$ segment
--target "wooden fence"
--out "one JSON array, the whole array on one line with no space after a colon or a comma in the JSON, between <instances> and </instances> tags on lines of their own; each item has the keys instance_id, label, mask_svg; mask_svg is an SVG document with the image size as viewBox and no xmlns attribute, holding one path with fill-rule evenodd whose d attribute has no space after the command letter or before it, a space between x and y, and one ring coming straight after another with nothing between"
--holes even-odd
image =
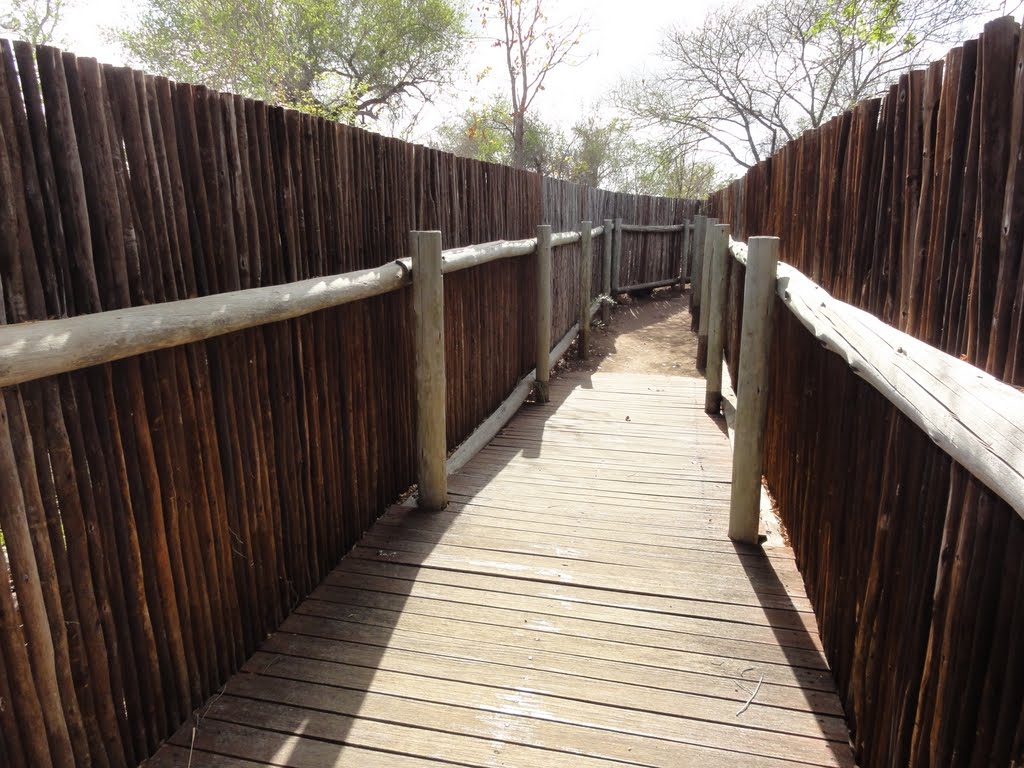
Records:
<instances>
[{"instance_id":1,"label":"wooden fence","mask_svg":"<svg viewBox=\"0 0 1024 768\"><path fill-rule=\"evenodd\" d=\"M744 383L740 369L745 332L745 267L725 258L722 345L740 393L763 387L766 396L763 440L763 476L785 523L819 621L826 653L840 687L861 765L1016 765L1024 762L1024 669L1014 644L1024 625L1024 505L1019 488L1024 470L1024 395L998 382L1024 386L1024 39L1015 20L1004 17L927 69L904 75L882 100L867 101L795 141L710 199L711 214L734 225L738 238L777 234L782 258L836 296L911 336L877 328L878 321L843 309L851 324L838 333L793 314L780 273L766 377L759 387ZM891 380L881 379L863 351L887 354ZM717 326L703 315L715 311L694 283L700 326ZM963 359L997 378L972 369L959 378ZM716 347L705 346L709 376ZM937 349L921 351L919 339ZM928 362L906 376L914 362Z\"/></svg>"},{"instance_id":2,"label":"wooden fence","mask_svg":"<svg viewBox=\"0 0 1024 768\"><path fill-rule=\"evenodd\" d=\"M1024 68L1019 25L1008 16L989 23L977 40L968 41L926 69L905 74L883 99L865 101L816 130L809 131L710 199L711 214L733 224L739 240L759 234L781 237L783 259L810 276L837 297L871 312L887 322L1014 385L1024 385L1024 144Z\"/></svg>"},{"instance_id":3,"label":"wooden fence","mask_svg":"<svg viewBox=\"0 0 1024 768\"><path fill-rule=\"evenodd\" d=\"M788 534L817 615L825 652L842 694L860 765L1017 765L1024 754L1024 669L1015 645L1024 615L1024 394L833 297L788 265L777 262L777 239L752 238L750 251L738 243L728 247L728 226L718 225L706 234L712 288L701 310L701 326L708 325L708 411L717 413L722 391L722 355L737 390L731 536L756 541L762 472Z\"/></svg>"},{"instance_id":4,"label":"wooden fence","mask_svg":"<svg viewBox=\"0 0 1024 768\"><path fill-rule=\"evenodd\" d=\"M630 224L677 225L697 204L624 197L543 180L537 175L463 159L268 105L42 48L0 41L0 369L0 578L9 578L14 590L0 590L0 765L134 765L143 759L228 677L350 547L378 514L416 481L413 294L407 257L411 230L441 230L446 248L527 238L523 253L461 269L444 279L445 436L448 449L460 444L516 391L537 363L536 235L549 210L562 212L554 231L625 216ZM595 257L591 292L578 272L581 235L553 256L551 336L563 354L586 290L596 296L611 279ZM672 275L682 254L670 236L635 234L625 270L657 253L661 279Z\"/></svg>"}]
</instances>

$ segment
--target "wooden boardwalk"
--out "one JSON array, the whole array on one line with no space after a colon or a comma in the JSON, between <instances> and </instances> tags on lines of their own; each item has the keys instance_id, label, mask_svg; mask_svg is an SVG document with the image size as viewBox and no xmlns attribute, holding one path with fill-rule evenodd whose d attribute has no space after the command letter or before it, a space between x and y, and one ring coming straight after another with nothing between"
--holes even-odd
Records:
<instances>
[{"instance_id":1,"label":"wooden boardwalk","mask_svg":"<svg viewBox=\"0 0 1024 768\"><path fill-rule=\"evenodd\" d=\"M550 405L527 405L489 446L450 480L451 506L442 513L422 513L408 506L394 506L219 694L149 762L154 768L252 766L388 766L730 766L853 765L845 722L818 640L814 618L789 548L738 549L725 537L731 456L723 425L703 414L704 381L679 377L575 373L552 383Z\"/></svg>"}]
</instances>

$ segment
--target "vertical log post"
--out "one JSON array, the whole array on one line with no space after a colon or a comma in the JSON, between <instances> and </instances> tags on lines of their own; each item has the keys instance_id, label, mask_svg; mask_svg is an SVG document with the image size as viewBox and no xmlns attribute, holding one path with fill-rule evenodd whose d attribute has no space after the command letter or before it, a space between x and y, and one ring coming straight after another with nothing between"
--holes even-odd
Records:
<instances>
[{"instance_id":1,"label":"vertical log post","mask_svg":"<svg viewBox=\"0 0 1024 768\"><path fill-rule=\"evenodd\" d=\"M616 217L614 221L614 234L611 273L611 294L614 295L618 293L619 285L619 276L621 265L622 243L622 218Z\"/></svg>"},{"instance_id":2,"label":"vertical log post","mask_svg":"<svg viewBox=\"0 0 1024 768\"><path fill-rule=\"evenodd\" d=\"M705 412L716 416L720 412L722 383L722 361L725 315L724 307L727 288L726 279L727 273L728 246L730 225L720 224L714 228L714 245L711 256L710 275L711 285L707 310L708 324L708 344L706 374L706 389Z\"/></svg>"},{"instance_id":3,"label":"vertical log post","mask_svg":"<svg viewBox=\"0 0 1024 768\"><path fill-rule=\"evenodd\" d=\"M715 229L719 219L708 217L705 223L705 232L703 240L699 242L698 246L702 252L700 291L697 319L698 323L698 338L696 367L699 372L704 373L706 369L708 349L708 320L707 315L710 302L710 268L715 238Z\"/></svg>"},{"instance_id":4,"label":"vertical log post","mask_svg":"<svg viewBox=\"0 0 1024 768\"><path fill-rule=\"evenodd\" d=\"M602 256L602 300L601 313L602 321L606 326L610 321L611 299L611 279L614 224L613 219L604 219L603 251Z\"/></svg>"},{"instance_id":5,"label":"vertical log post","mask_svg":"<svg viewBox=\"0 0 1024 768\"><path fill-rule=\"evenodd\" d=\"M551 225L542 224L537 227L536 271L537 293L536 365L535 398L536 402L545 403L549 401L549 385L552 309L552 262Z\"/></svg>"},{"instance_id":6,"label":"vertical log post","mask_svg":"<svg viewBox=\"0 0 1024 768\"><path fill-rule=\"evenodd\" d=\"M706 217L698 214L694 219L694 226L692 238L692 256L690 268L691 291L690 295L691 329L695 331L698 329L698 315L700 299L701 279L701 271L703 260L703 248Z\"/></svg>"},{"instance_id":7,"label":"vertical log post","mask_svg":"<svg viewBox=\"0 0 1024 768\"><path fill-rule=\"evenodd\" d=\"M685 283L690 277L688 264L689 252L690 234L692 223L688 221L684 221L684 226L682 232L682 249L680 259L679 282L679 293L685 292Z\"/></svg>"},{"instance_id":8,"label":"vertical log post","mask_svg":"<svg viewBox=\"0 0 1024 768\"><path fill-rule=\"evenodd\" d=\"M757 544L759 529L759 513L767 400L769 349L772 332L779 239L774 237L753 237L749 240L744 292L738 379L734 453L733 457L729 533L730 539Z\"/></svg>"},{"instance_id":9,"label":"vertical log post","mask_svg":"<svg viewBox=\"0 0 1024 768\"><path fill-rule=\"evenodd\" d=\"M417 413L416 419L418 504L423 509L438 510L447 507L446 440L446 399L444 314L441 233L437 231L412 231L410 235L415 326L415 378Z\"/></svg>"},{"instance_id":10,"label":"vertical log post","mask_svg":"<svg viewBox=\"0 0 1024 768\"><path fill-rule=\"evenodd\" d=\"M582 221L580 225L581 243L581 255L579 265L579 353L580 359L588 359L589 353L591 288L592 280L592 221Z\"/></svg>"}]
</instances>

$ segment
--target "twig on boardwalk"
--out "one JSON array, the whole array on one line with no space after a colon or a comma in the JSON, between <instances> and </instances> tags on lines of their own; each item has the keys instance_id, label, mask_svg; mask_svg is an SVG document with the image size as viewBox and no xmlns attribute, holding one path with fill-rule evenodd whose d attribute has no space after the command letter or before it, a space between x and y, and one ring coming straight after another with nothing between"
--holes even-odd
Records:
<instances>
[{"instance_id":1,"label":"twig on boardwalk","mask_svg":"<svg viewBox=\"0 0 1024 768\"><path fill-rule=\"evenodd\" d=\"M212 707L215 702L226 692L226 683L210 701L201 715L196 713L196 721L192 729L190 746L188 759L186 768L191 768L192 764L192 760L196 735L203 719Z\"/></svg>"},{"instance_id":2,"label":"twig on boardwalk","mask_svg":"<svg viewBox=\"0 0 1024 768\"><path fill-rule=\"evenodd\" d=\"M752 703L758 692L763 681L763 674L762 674L753 692L745 703L736 713L736 717L738 717L749 708L750 704Z\"/></svg>"}]
</instances>

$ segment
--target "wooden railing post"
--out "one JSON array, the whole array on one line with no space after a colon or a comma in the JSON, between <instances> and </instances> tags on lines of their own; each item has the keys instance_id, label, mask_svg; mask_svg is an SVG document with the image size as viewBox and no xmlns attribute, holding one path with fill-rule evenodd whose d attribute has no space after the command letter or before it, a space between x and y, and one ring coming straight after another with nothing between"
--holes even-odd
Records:
<instances>
[{"instance_id":1,"label":"wooden railing post","mask_svg":"<svg viewBox=\"0 0 1024 768\"><path fill-rule=\"evenodd\" d=\"M706 371L706 389L705 412L717 416L721 407L722 375L722 361L725 315L724 306L725 302L728 249L730 226L725 224L720 224L714 227L714 240L709 273L710 279L709 303L706 311L708 320L708 345Z\"/></svg>"},{"instance_id":2,"label":"wooden railing post","mask_svg":"<svg viewBox=\"0 0 1024 768\"><path fill-rule=\"evenodd\" d=\"M730 511L729 535L732 540L756 543L758 539L765 424L767 411L769 347L771 341L775 300L779 239L774 237L753 237L749 240L744 292L737 397Z\"/></svg>"},{"instance_id":3,"label":"wooden railing post","mask_svg":"<svg viewBox=\"0 0 1024 768\"><path fill-rule=\"evenodd\" d=\"M611 280L612 260L614 229L614 221L610 219L604 219L603 251L602 256L602 292L603 296L601 310L602 321L606 326L610 321L611 305L610 301L612 289Z\"/></svg>"},{"instance_id":4,"label":"wooden railing post","mask_svg":"<svg viewBox=\"0 0 1024 768\"><path fill-rule=\"evenodd\" d=\"M618 293L619 284L619 274L621 265L622 243L622 218L616 217L614 221L614 234L611 273L611 295Z\"/></svg>"},{"instance_id":5,"label":"wooden railing post","mask_svg":"<svg viewBox=\"0 0 1024 768\"><path fill-rule=\"evenodd\" d=\"M437 231L412 231L410 235L410 252L412 265L414 317L415 321L415 379L417 412L416 419L418 505L423 509L438 510L447 507L446 440L446 398L444 312L441 233Z\"/></svg>"},{"instance_id":6,"label":"wooden railing post","mask_svg":"<svg viewBox=\"0 0 1024 768\"><path fill-rule=\"evenodd\" d=\"M694 219L692 257L690 267L691 292L690 297L691 327L695 332L698 328L698 314L700 301L701 279L701 271L703 260L703 248L706 217L698 214Z\"/></svg>"},{"instance_id":7,"label":"wooden railing post","mask_svg":"<svg viewBox=\"0 0 1024 768\"><path fill-rule=\"evenodd\" d=\"M689 275L688 263L691 223L684 220L684 227L682 231L682 249L680 257L679 284L679 292L682 293L685 289L685 283Z\"/></svg>"},{"instance_id":8,"label":"wooden railing post","mask_svg":"<svg viewBox=\"0 0 1024 768\"><path fill-rule=\"evenodd\" d=\"M592 276L592 221L586 220L580 223L581 245L581 255L579 265L579 354L581 359L587 359L589 355L590 315Z\"/></svg>"},{"instance_id":9,"label":"wooden railing post","mask_svg":"<svg viewBox=\"0 0 1024 768\"><path fill-rule=\"evenodd\" d=\"M551 342L552 302L552 264L551 225L542 224L537 227L536 272L537 290L536 367L535 398L537 402L544 403L549 402L549 379Z\"/></svg>"},{"instance_id":10,"label":"wooden railing post","mask_svg":"<svg viewBox=\"0 0 1024 768\"><path fill-rule=\"evenodd\" d=\"M705 373L707 361L708 325L707 311L710 303L709 293L711 281L709 277L718 218L708 217L705 223L704 238L698 245L702 252L700 294L698 306L698 338L696 367L699 372Z\"/></svg>"}]
</instances>

